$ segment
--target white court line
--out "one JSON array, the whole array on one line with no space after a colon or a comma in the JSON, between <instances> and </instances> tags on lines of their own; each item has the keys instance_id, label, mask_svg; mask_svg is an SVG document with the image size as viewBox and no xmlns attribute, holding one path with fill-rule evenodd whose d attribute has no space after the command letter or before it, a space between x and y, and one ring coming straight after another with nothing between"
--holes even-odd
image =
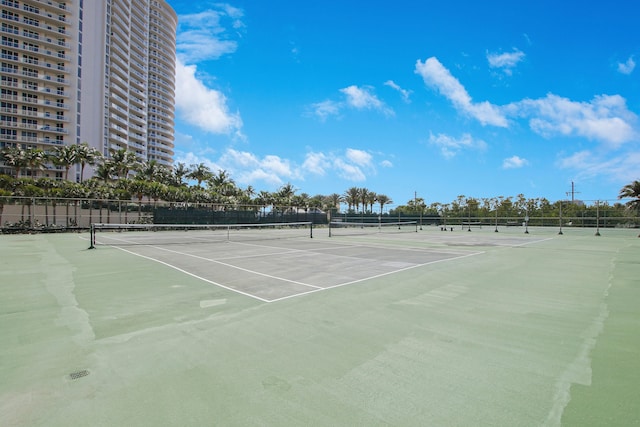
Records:
<instances>
[{"instance_id":1,"label":"white court line","mask_svg":"<svg viewBox=\"0 0 640 427\"><path fill-rule=\"evenodd\" d=\"M197 275L169 263L122 248L118 246L114 247L125 252L153 261L157 262L193 277L230 291L235 292L266 303L276 302L322 291L354 284L425 266L438 263L461 259L486 253L485 251L476 252L450 258L441 259L432 261L382 273L343 283L326 287L321 287L281 278L250 270L238 267L207 258L182 252L171 250L150 245L143 245L156 249L188 256L216 263L247 272L312 288L312 290L297 293L283 297L269 300L257 296L252 294L235 289ZM347 247L366 247L369 245L352 245ZM343 256L337 256L346 258L363 259L362 258ZM300 250L295 251L312 253L310 251ZM267 247L269 246L256 245L256 246Z\"/></svg>"},{"instance_id":2,"label":"white court line","mask_svg":"<svg viewBox=\"0 0 640 427\"><path fill-rule=\"evenodd\" d=\"M370 280L401 272L433 264L455 260L478 255L486 253L484 252L478 252L469 254L456 257L437 260L421 264L418 264L400 269L387 272L339 284L327 287L283 297L269 301L270 302L275 302L310 294L323 290L327 290L363 282L364 281Z\"/></svg>"},{"instance_id":3,"label":"white court line","mask_svg":"<svg viewBox=\"0 0 640 427\"><path fill-rule=\"evenodd\" d=\"M248 293L235 289L229 287L222 284L202 277L197 275L178 267L163 261L150 257L116 246L114 247L127 253L147 259L164 265L186 274L190 276L203 281L214 285L228 290L234 292L268 303L272 301L270 300L264 299L252 294Z\"/></svg>"},{"instance_id":4,"label":"white court line","mask_svg":"<svg viewBox=\"0 0 640 427\"><path fill-rule=\"evenodd\" d=\"M324 289L314 285L308 284L301 282L283 278L252 270L247 269L212 259L199 256L183 252L177 251L172 250L151 245L147 245L147 246L163 251L174 253L207 261L218 264L235 269L253 274L265 277L295 284L311 288Z\"/></svg>"},{"instance_id":5,"label":"white court line","mask_svg":"<svg viewBox=\"0 0 640 427\"><path fill-rule=\"evenodd\" d=\"M454 250L446 251L433 248L419 248L413 247L409 248L393 247L382 245L352 244L335 243L334 246L339 246L339 249L362 248L378 248L387 249L391 251L402 251L447 254L457 254L463 256L470 255L468 254L474 255L478 253L477 251L463 250ZM319 252L329 250L336 250L335 247L306 249L293 249L288 252L274 253L274 255L283 254L291 254L299 251L301 255L311 255L316 256ZM342 258L351 259L373 261L368 258L331 253L327 255L336 258ZM262 248L281 248L276 246L251 244L239 242L229 242L241 245L254 246ZM230 257L228 258L221 258L224 259L242 259L242 257ZM251 255L245 257L248 258L258 256L266 256L264 255ZM418 266L427 264L416 264ZM265 254L269 256L273 254ZM320 288L324 289L328 288Z\"/></svg>"},{"instance_id":6,"label":"white court line","mask_svg":"<svg viewBox=\"0 0 640 427\"><path fill-rule=\"evenodd\" d=\"M545 242L545 241L554 240L553 236L552 238L548 238L544 239L531 241L522 243L517 245L511 245L514 247L518 247L536 243Z\"/></svg>"}]
</instances>

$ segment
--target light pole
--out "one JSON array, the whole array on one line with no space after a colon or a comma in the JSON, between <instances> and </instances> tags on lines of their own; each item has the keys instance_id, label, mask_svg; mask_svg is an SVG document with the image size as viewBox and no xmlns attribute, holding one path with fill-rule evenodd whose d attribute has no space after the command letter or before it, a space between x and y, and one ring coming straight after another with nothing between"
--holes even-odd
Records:
<instances>
[{"instance_id":1,"label":"light pole","mask_svg":"<svg viewBox=\"0 0 640 427\"><path fill-rule=\"evenodd\" d=\"M560 211L559 220L559 233L557 234L561 235L563 234L562 229L562 201L559 201L559 213Z\"/></svg>"},{"instance_id":2,"label":"light pole","mask_svg":"<svg viewBox=\"0 0 640 427\"><path fill-rule=\"evenodd\" d=\"M597 212L596 227L596 231L595 236L599 236L601 235L599 231L599 200L596 201Z\"/></svg>"}]
</instances>

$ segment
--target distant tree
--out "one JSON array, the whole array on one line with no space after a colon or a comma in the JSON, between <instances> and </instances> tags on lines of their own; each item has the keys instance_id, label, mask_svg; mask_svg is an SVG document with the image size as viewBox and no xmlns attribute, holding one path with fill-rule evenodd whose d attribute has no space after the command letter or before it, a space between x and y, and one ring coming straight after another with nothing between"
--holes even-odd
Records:
<instances>
[{"instance_id":1,"label":"distant tree","mask_svg":"<svg viewBox=\"0 0 640 427\"><path fill-rule=\"evenodd\" d=\"M13 148L5 148L2 152L2 158L5 164L13 168L15 173L15 177L18 178L20 177L20 172L25 168L29 166L29 164L26 150L18 147Z\"/></svg>"},{"instance_id":2,"label":"distant tree","mask_svg":"<svg viewBox=\"0 0 640 427\"><path fill-rule=\"evenodd\" d=\"M173 167L172 174L171 185L178 187L185 185L184 180L190 172L189 168L183 163L178 163Z\"/></svg>"},{"instance_id":3,"label":"distant tree","mask_svg":"<svg viewBox=\"0 0 640 427\"><path fill-rule=\"evenodd\" d=\"M53 153L52 160L53 164L57 166L61 167L65 170L64 179L66 182L68 179L69 172L72 166L76 164L77 160L77 153L74 145L65 145L56 147Z\"/></svg>"},{"instance_id":4,"label":"distant tree","mask_svg":"<svg viewBox=\"0 0 640 427\"><path fill-rule=\"evenodd\" d=\"M357 209L360 199L359 194L360 196L360 189L356 187L350 187L345 193L343 197L344 202L347 203L348 211L351 211L353 206Z\"/></svg>"},{"instance_id":5,"label":"distant tree","mask_svg":"<svg viewBox=\"0 0 640 427\"><path fill-rule=\"evenodd\" d=\"M377 194L375 192L371 191L370 190L366 196L366 203L369 208L369 212L373 212L373 207L376 202L377 198Z\"/></svg>"},{"instance_id":6,"label":"distant tree","mask_svg":"<svg viewBox=\"0 0 640 427\"><path fill-rule=\"evenodd\" d=\"M199 188L203 182L209 181L213 176L213 174L208 166L203 163L198 163L200 164L195 164L191 165L190 172L185 176L196 181Z\"/></svg>"},{"instance_id":7,"label":"distant tree","mask_svg":"<svg viewBox=\"0 0 640 427\"><path fill-rule=\"evenodd\" d=\"M630 198L632 199L625 204L627 208L634 210L637 212L640 211L640 180L636 180L631 183L624 186L619 192L618 199Z\"/></svg>"},{"instance_id":8,"label":"distant tree","mask_svg":"<svg viewBox=\"0 0 640 427\"><path fill-rule=\"evenodd\" d=\"M323 208L327 210L333 210L335 209L337 213L338 212L340 211L340 203L344 201L344 197L337 193L333 193L323 198Z\"/></svg>"},{"instance_id":9,"label":"distant tree","mask_svg":"<svg viewBox=\"0 0 640 427\"><path fill-rule=\"evenodd\" d=\"M384 206L393 203L393 202L387 195L381 194L377 194L376 198L376 202L379 204L380 208L380 215L381 213L382 215Z\"/></svg>"},{"instance_id":10,"label":"distant tree","mask_svg":"<svg viewBox=\"0 0 640 427\"><path fill-rule=\"evenodd\" d=\"M45 165L48 160L48 156L42 149L36 148L32 148L25 151L26 157L26 161L29 169L31 173L31 177L35 179L37 175L37 170L43 170L46 168Z\"/></svg>"},{"instance_id":11,"label":"distant tree","mask_svg":"<svg viewBox=\"0 0 640 427\"><path fill-rule=\"evenodd\" d=\"M637 217L640 212L640 180L634 180L634 181L626 185L620 190L618 198L620 199L627 198L632 198L625 205L627 209L631 210L635 210Z\"/></svg>"},{"instance_id":12,"label":"distant tree","mask_svg":"<svg viewBox=\"0 0 640 427\"><path fill-rule=\"evenodd\" d=\"M102 157L101 153L95 148L89 146L86 142L75 146L76 155L76 159L77 163L81 165L80 181L82 184L84 176L84 170L87 164L92 166L97 164Z\"/></svg>"},{"instance_id":13,"label":"distant tree","mask_svg":"<svg viewBox=\"0 0 640 427\"><path fill-rule=\"evenodd\" d=\"M138 159L135 153L124 148L118 149L110 149L109 154L109 158L105 160L105 162L115 176L122 179L126 178L131 170L135 169L138 163Z\"/></svg>"},{"instance_id":14,"label":"distant tree","mask_svg":"<svg viewBox=\"0 0 640 427\"><path fill-rule=\"evenodd\" d=\"M106 161L108 162L104 162L97 167L93 178L101 181L105 184L109 183L116 175L113 163Z\"/></svg>"},{"instance_id":15,"label":"distant tree","mask_svg":"<svg viewBox=\"0 0 640 427\"><path fill-rule=\"evenodd\" d=\"M8 203L12 194L12 192L8 190L2 189L0 187L0 227L2 224L2 215L5 203Z\"/></svg>"}]
</instances>

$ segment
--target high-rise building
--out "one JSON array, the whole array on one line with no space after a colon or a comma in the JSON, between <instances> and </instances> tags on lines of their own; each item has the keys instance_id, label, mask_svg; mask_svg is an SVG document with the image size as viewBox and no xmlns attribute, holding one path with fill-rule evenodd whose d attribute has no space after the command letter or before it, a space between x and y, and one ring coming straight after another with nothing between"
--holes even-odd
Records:
<instances>
[{"instance_id":1,"label":"high-rise building","mask_svg":"<svg viewBox=\"0 0 640 427\"><path fill-rule=\"evenodd\" d=\"M108 157L110 149L124 148L135 153L141 161L155 161L169 166L173 163L176 36L177 16L165 0L1 0L0 148L20 146L24 148L37 147L49 152L59 145L87 143ZM63 170L51 169L44 176L62 178Z\"/></svg>"}]
</instances>

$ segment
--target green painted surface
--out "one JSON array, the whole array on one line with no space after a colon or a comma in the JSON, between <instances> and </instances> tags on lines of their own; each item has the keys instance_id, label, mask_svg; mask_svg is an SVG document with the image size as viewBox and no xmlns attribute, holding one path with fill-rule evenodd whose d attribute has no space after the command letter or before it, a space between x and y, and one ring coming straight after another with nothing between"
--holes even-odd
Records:
<instances>
[{"instance_id":1,"label":"green painted surface","mask_svg":"<svg viewBox=\"0 0 640 427\"><path fill-rule=\"evenodd\" d=\"M639 425L640 319L638 312L640 240L634 230L603 230L600 238L588 230L567 229L562 237L554 230L531 230L531 238L546 240L518 247L477 246L483 238L506 239L521 235L521 228L494 234L490 230L458 231L445 235L432 229L393 244L435 250L482 250L481 255L432 264L333 289L267 304L213 285L157 263L111 248L88 249L85 234L0 236L0 424L9 426L220 425L230 426L275 425L450 426ZM314 244L329 244L319 229L314 236ZM84 370L90 374L74 380L70 374Z\"/></svg>"}]
</instances>

